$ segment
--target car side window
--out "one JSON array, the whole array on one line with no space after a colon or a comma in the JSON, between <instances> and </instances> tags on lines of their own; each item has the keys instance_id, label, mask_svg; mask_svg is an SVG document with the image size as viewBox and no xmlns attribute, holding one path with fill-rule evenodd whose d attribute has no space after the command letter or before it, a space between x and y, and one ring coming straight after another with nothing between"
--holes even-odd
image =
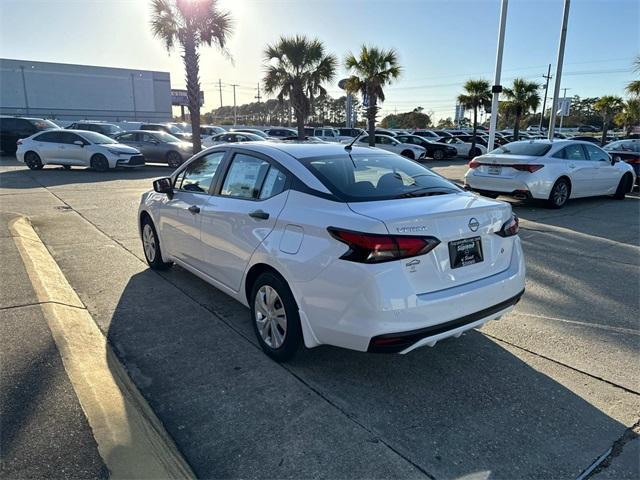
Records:
<instances>
[{"instance_id":1,"label":"car side window","mask_svg":"<svg viewBox=\"0 0 640 480\"><path fill-rule=\"evenodd\" d=\"M50 132L46 132L41 134L36 137L35 136L35 140L39 142L56 143L61 143L60 140L60 132L52 131Z\"/></svg>"},{"instance_id":2,"label":"car side window","mask_svg":"<svg viewBox=\"0 0 640 480\"><path fill-rule=\"evenodd\" d=\"M279 194L284 190L287 177L279 170L272 165L269 169L264 181L259 197L259 199L267 199Z\"/></svg>"},{"instance_id":3,"label":"car side window","mask_svg":"<svg viewBox=\"0 0 640 480\"><path fill-rule=\"evenodd\" d=\"M222 188L221 195L248 199L255 199L259 198L261 187L270 166L268 162L252 156L241 153L237 153L234 157L228 171Z\"/></svg>"},{"instance_id":4,"label":"car side window","mask_svg":"<svg viewBox=\"0 0 640 480\"><path fill-rule=\"evenodd\" d=\"M575 160L577 161L582 160L586 160L586 158L582 145L578 144L574 144L566 147L560 152L563 156L557 158L563 158L569 160Z\"/></svg>"},{"instance_id":5,"label":"car side window","mask_svg":"<svg viewBox=\"0 0 640 480\"><path fill-rule=\"evenodd\" d=\"M146 133L142 133L141 137L141 141L143 142L150 143L158 143L157 139L151 134Z\"/></svg>"},{"instance_id":6,"label":"car side window","mask_svg":"<svg viewBox=\"0 0 640 480\"><path fill-rule=\"evenodd\" d=\"M174 185L176 189L193 193L208 193L220 164L225 154L224 150L218 152L214 152L199 158L190 163L178 176Z\"/></svg>"},{"instance_id":7,"label":"car side window","mask_svg":"<svg viewBox=\"0 0 640 480\"><path fill-rule=\"evenodd\" d=\"M134 133L128 133L120 135L117 138L118 141L125 142L130 141L128 142L136 141L136 134Z\"/></svg>"},{"instance_id":8,"label":"car side window","mask_svg":"<svg viewBox=\"0 0 640 480\"><path fill-rule=\"evenodd\" d=\"M75 141L82 141L84 145L88 145L88 142L75 133L69 132L61 132L60 134L61 138L60 143L68 144L70 145L74 144Z\"/></svg>"},{"instance_id":9,"label":"car side window","mask_svg":"<svg viewBox=\"0 0 640 480\"><path fill-rule=\"evenodd\" d=\"M609 158L608 154L597 147L589 144L590 145L583 145L586 149L589 156L589 160L594 161L599 161L604 160L608 162Z\"/></svg>"}]
</instances>

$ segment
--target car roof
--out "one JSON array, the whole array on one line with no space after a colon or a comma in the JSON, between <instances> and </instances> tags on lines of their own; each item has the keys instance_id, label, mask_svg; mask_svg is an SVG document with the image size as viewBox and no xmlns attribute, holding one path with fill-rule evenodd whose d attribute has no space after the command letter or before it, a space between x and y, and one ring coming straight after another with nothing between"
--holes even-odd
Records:
<instances>
[{"instance_id":1,"label":"car roof","mask_svg":"<svg viewBox=\"0 0 640 480\"><path fill-rule=\"evenodd\" d=\"M370 154L373 150L377 153L388 155L392 154L380 149L373 149L367 146L353 146L350 152L345 149L346 144L336 143L276 143L268 141L261 141L259 142L252 142L242 143L242 148L254 149L262 153L268 154L274 150L280 151L298 159L325 156L355 154Z\"/></svg>"}]
</instances>

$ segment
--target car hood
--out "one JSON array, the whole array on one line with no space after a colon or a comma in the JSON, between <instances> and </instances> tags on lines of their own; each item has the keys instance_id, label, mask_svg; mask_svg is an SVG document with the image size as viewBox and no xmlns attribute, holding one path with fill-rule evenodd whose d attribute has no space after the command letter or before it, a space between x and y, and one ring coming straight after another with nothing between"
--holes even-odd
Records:
<instances>
[{"instance_id":1,"label":"car hood","mask_svg":"<svg viewBox=\"0 0 640 480\"><path fill-rule=\"evenodd\" d=\"M110 150L116 151L120 153L124 153L135 154L140 152L137 149L127 145L119 143L115 144L107 144L102 146L104 146Z\"/></svg>"}]
</instances>

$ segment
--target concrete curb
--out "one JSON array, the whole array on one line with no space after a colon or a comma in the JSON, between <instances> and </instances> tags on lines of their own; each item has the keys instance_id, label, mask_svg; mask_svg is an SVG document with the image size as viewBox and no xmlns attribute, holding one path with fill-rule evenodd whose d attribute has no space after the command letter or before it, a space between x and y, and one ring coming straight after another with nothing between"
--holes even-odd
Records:
<instances>
[{"instance_id":1,"label":"concrete curb","mask_svg":"<svg viewBox=\"0 0 640 480\"><path fill-rule=\"evenodd\" d=\"M195 475L162 424L130 378L90 314L64 276L59 267L26 218L20 217L10 222L9 227L32 284L70 380L95 437L99 453L113 478L184 479L196 479Z\"/></svg>"}]
</instances>

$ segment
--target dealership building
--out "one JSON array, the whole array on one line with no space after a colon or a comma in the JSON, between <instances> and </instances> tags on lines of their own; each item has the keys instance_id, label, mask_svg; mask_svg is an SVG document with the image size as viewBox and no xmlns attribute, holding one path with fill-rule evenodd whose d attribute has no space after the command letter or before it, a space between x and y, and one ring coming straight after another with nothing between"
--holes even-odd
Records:
<instances>
[{"instance_id":1,"label":"dealership building","mask_svg":"<svg viewBox=\"0 0 640 480\"><path fill-rule=\"evenodd\" d=\"M0 59L0 114L28 116L64 120L90 119L116 122L123 121L170 121L172 117L172 104L170 80L170 74L165 72L42 62L6 59Z\"/></svg>"}]
</instances>

